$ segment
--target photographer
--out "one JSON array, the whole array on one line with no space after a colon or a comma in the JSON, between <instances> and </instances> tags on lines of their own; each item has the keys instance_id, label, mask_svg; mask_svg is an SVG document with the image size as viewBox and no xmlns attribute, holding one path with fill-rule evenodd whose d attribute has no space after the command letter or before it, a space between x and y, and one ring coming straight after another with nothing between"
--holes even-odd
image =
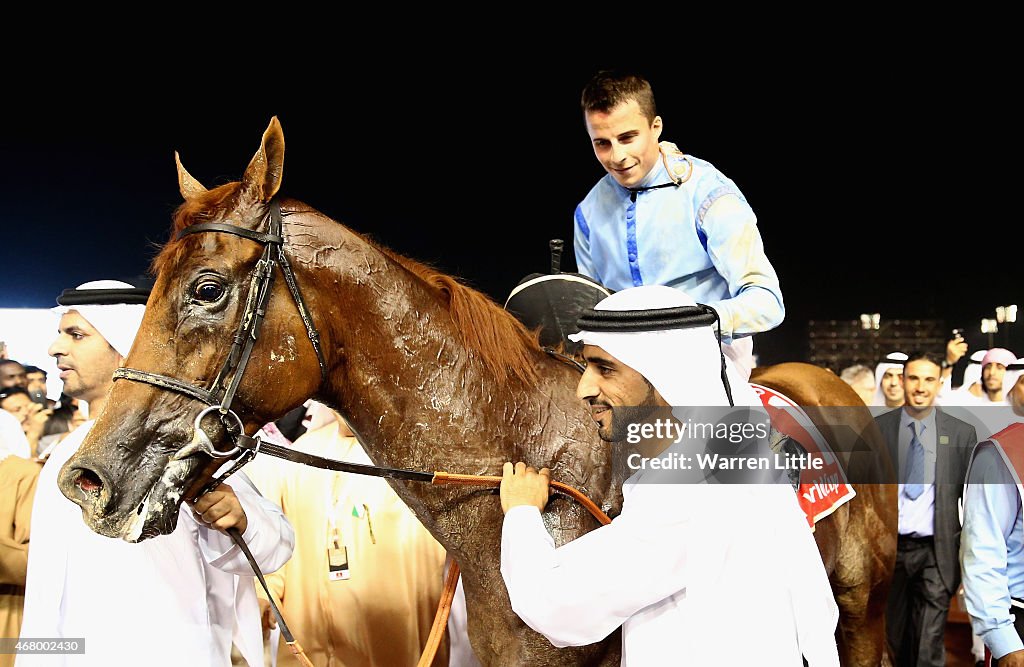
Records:
<instances>
[{"instance_id":1,"label":"photographer","mask_svg":"<svg viewBox=\"0 0 1024 667\"><path fill-rule=\"evenodd\" d=\"M55 402L47 398L47 373L42 369L36 366L30 365L24 366L27 383L25 388L28 390L30 398L44 408L52 408Z\"/></svg>"},{"instance_id":2,"label":"photographer","mask_svg":"<svg viewBox=\"0 0 1024 667\"><path fill-rule=\"evenodd\" d=\"M57 444L87 420L87 414L77 400L62 392L59 400L55 402L50 401L52 413L46 423L44 432L38 443L37 456L38 460L45 460Z\"/></svg>"},{"instance_id":3,"label":"photographer","mask_svg":"<svg viewBox=\"0 0 1024 667\"><path fill-rule=\"evenodd\" d=\"M17 418L28 441L31 455L35 456L38 450L39 440L43 436L47 422L52 412L49 408L45 408L31 399L27 390L20 386L12 386L0 389L0 408L8 412Z\"/></svg>"},{"instance_id":4,"label":"photographer","mask_svg":"<svg viewBox=\"0 0 1024 667\"><path fill-rule=\"evenodd\" d=\"M952 377L953 368L968 351L968 345L963 336L963 329L952 329L952 337L947 343L945 353L945 357L941 365L942 375L941 377L943 386L940 395L947 392L951 389Z\"/></svg>"}]
</instances>

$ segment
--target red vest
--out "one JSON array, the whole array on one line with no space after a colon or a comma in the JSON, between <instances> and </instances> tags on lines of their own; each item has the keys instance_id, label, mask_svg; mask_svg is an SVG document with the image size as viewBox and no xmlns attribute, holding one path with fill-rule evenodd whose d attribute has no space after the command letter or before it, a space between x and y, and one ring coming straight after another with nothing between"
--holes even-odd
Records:
<instances>
[{"instance_id":1,"label":"red vest","mask_svg":"<svg viewBox=\"0 0 1024 667\"><path fill-rule=\"evenodd\" d=\"M1021 481L1024 477L1024 422L1017 422L991 436L989 440L993 443L1016 482L1020 496L1024 499L1024 488ZM971 465L977 452L977 447L971 456ZM967 472L969 478L970 467Z\"/></svg>"}]
</instances>

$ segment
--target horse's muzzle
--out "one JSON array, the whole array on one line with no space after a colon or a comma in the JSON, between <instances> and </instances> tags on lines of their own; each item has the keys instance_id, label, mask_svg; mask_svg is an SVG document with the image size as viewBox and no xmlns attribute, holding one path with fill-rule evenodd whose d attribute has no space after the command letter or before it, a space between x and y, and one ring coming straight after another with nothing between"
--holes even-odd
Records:
<instances>
[{"instance_id":1,"label":"horse's muzzle","mask_svg":"<svg viewBox=\"0 0 1024 667\"><path fill-rule=\"evenodd\" d=\"M101 519L108 513L114 501L112 490L114 486L109 483L109 476L103 471L102 467L82 460L77 457L64 465L58 477L58 487L67 498L81 507L90 521Z\"/></svg>"}]
</instances>

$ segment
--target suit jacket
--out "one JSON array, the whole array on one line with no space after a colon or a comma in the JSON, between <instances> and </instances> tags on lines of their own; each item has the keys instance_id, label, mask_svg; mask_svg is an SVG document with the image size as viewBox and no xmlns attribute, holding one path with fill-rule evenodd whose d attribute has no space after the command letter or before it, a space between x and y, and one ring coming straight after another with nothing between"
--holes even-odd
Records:
<instances>
[{"instance_id":1,"label":"suit jacket","mask_svg":"<svg viewBox=\"0 0 1024 667\"><path fill-rule=\"evenodd\" d=\"M961 580L959 553L961 526L959 506L963 493L970 456L977 441L976 429L971 425L944 412L936 406L936 450L934 528L934 550L940 575L950 595L956 592ZM876 417L876 422L887 444L894 469L898 477L901 470L899 455L899 432L902 407ZM942 436L948 436L948 443L941 442Z\"/></svg>"}]
</instances>

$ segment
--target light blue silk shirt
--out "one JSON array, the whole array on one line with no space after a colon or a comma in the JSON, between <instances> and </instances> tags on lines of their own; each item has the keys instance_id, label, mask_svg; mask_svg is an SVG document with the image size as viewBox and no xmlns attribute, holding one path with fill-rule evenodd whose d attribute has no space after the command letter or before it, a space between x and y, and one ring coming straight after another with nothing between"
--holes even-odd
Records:
<instances>
[{"instance_id":1,"label":"light blue silk shirt","mask_svg":"<svg viewBox=\"0 0 1024 667\"><path fill-rule=\"evenodd\" d=\"M1024 599L1024 534L1022 530L1022 505L1017 485L998 451L990 441L978 444L969 472L964 507L964 523L961 538L961 562L966 604L974 633L982 638L994 656L1000 658L1012 651L1024 649L1024 644L1015 630L1010 610L1012 598ZM1014 613L1024 613L1024 609L1017 609Z\"/></svg>"},{"instance_id":2,"label":"light blue silk shirt","mask_svg":"<svg viewBox=\"0 0 1024 667\"><path fill-rule=\"evenodd\" d=\"M609 173L602 178L577 207L574 218L574 249L579 272L593 278L614 292L633 286L656 284L679 288L698 302L714 307L720 315L724 342L772 329L784 320L784 304L777 275L766 255L753 211L736 185L708 162L670 150L639 186L646 187L672 182L665 164L675 173L686 173L692 163L690 177L680 185L633 193L617 183Z\"/></svg>"}]
</instances>

